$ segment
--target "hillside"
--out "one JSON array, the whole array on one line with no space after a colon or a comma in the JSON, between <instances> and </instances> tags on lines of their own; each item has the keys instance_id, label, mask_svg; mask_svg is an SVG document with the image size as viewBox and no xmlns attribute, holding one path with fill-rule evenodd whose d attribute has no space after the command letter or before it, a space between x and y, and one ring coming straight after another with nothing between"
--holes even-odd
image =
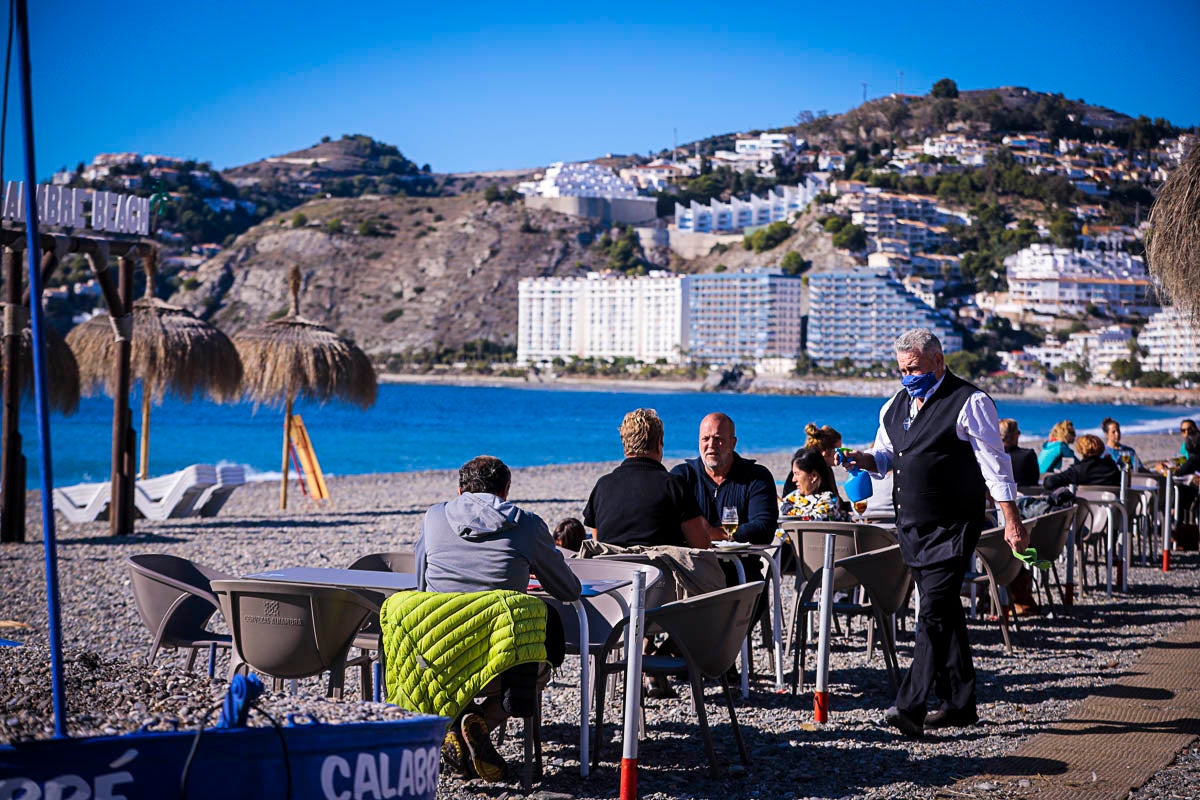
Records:
<instances>
[{"instance_id":1,"label":"hillside","mask_svg":"<svg viewBox=\"0 0 1200 800\"><path fill-rule=\"evenodd\" d=\"M229 333L287 311L287 274L293 263L302 269L301 313L351 337L381 364L395 356L422 350L459 349L464 343L479 339L510 346L515 345L518 279L529 276L578 274L581 269L601 267L604 257L587 246L598 233L590 222L550 212L525 209L520 203L485 202L479 193L452 197L418 198L372 196L313 200L293 210L273 216L240 236L218 256L202 264L171 300L196 310Z\"/></svg>"}]
</instances>

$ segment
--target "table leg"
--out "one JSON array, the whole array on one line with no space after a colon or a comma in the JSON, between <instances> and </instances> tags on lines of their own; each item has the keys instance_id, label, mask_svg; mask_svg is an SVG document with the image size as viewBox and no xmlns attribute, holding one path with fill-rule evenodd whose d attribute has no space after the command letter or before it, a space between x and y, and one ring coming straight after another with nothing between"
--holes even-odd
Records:
<instances>
[{"instance_id":1,"label":"table leg","mask_svg":"<svg viewBox=\"0 0 1200 800\"><path fill-rule=\"evenodd\" d=\"M826 532L825 539L821 597L819 603L819 635L817 661L816 687L814 699L814 715L816 723L826 723L828 718L828 677L830 654L830 630L832 621L834 553L836 534Z\"/></svg>"},{"instance_id":2,"label":"table leg","mask_svg":"<svg viewBox=\"0 0 1200 800\"><path fill-rule=\"evenodd\" d=\"M582 600L577 600L572 603L577 613L580 642L580 690L581 702L580 711L581 715L580 730L580 773L582 777L588 777L590 766L590 712L592 683L590 679L590 636L586 608Z\"/></svg>"},{"instance_id":3,"label":"table leg","mask_svg":"<svg viewBox=\"0 0 1200 800\"><path fill-rule=\"evenodd\" d=\"M773 606L772 625L773 647L775 666L775 691L781 694L784 690L783 673L782 620L783 609L779 565L775 558L764 553L762 557L766 562L769 572L771 581ZM777 548L776 555L780 552Z\"/></svg>"}]
</instances>

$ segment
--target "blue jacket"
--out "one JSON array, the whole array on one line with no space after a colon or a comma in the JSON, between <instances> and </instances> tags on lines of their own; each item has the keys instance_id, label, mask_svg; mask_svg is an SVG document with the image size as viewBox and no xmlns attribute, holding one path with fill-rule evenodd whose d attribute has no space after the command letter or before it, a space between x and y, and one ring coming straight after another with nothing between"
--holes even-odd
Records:
<instances>
[{"instance_id":1,"label":"blue jacket","mask_svg":"<svg viewBox=\"0 0 1200 800\"><path fill-rule=\"evenodd\" d=\"M768 469L752 460L743 458L735 453L732 467L725 481L719 487L708 475L699 457L690 459L676 466L670 471L684 480L692 491L700 507L702 515L713 525L721 525L721 509L731 506L738 509L739 525L734 540L759 544L772 543L778 520L778 508L774 478Z\"/></svg>"}]
</instances>

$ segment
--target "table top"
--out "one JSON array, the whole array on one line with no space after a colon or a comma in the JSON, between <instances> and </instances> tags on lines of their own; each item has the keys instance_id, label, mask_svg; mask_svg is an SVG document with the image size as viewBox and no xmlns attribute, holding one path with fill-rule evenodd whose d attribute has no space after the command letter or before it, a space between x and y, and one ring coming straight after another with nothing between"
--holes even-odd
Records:
<instances>
[{"instance_id":1,"label":"table top","mask_svg":"<svg viewBox=\"0 0 1200 800\"><path fill-rule=\"evenodd\" d=\"M247 576L249 578L331 586L353 589L364 589L390 591L399 591L415 589L417 585L416 575L411 573L403 573L316 567L293 567L262 572Z\"/></svg>"},{"instance_id":2,"label":"table top","mask_svg":"<svg viewBox=\"0 0 1200 800\"><path fill-rule=\"evenodd\" d=\"M632 579L601 579L597 580L581 580L581 597L595 597L632 584ZM527 588L530 593L546 594L537 578L531 578Z\"/></svg>"}]
</instances>

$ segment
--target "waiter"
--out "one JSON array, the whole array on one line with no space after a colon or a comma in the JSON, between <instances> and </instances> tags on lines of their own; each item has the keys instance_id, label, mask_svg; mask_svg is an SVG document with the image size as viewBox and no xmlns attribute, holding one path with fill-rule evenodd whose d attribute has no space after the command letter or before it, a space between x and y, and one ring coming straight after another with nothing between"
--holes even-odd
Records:
<instances>
[{"instance_id":1,"label":"waiter","mask_svg":"<svg viewBox=\"0 0 1200 800\"><path fill-rule=\"evenodd\" d=\"M903 389L883 406L874 446L870 451L850 453L847 458L879 478L893 471L893 496L901 554L912 571L920 592L919 618L912 661L898 692L895 705L885 712L886 722L909 738L920 739L926 728L974 725L977 721L975 675L960 592L970 558L985 525L985 493L989 493L1004 514L1005 540L1017 551L1028 546L1028 535L1018 514L1011 463L1000 438L997 409L988 395L946 370L940 340L928 329L912 329L897 338L895 348ZM927 713L927 697L936 688L941 707Z\"/></svg>"}]
</instances>

